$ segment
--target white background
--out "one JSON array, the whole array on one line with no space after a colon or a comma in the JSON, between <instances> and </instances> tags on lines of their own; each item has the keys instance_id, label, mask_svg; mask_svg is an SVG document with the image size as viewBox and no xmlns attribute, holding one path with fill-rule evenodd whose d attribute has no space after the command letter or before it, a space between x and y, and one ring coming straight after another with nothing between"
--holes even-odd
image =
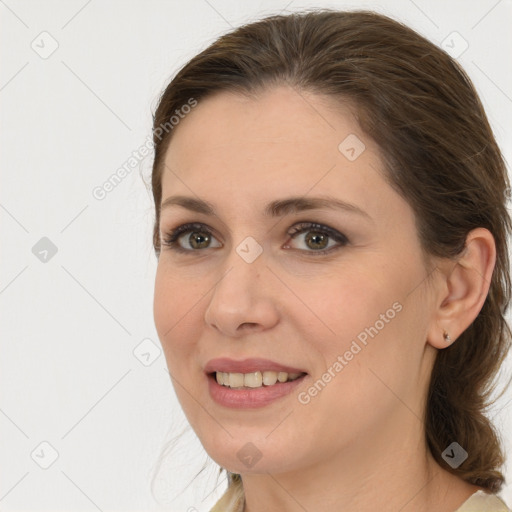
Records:
<instances>
[{"instance_id":1,"label":"white background","mask_svg":"<svg viewBox=\"0 0 512 512\"><path fill-rule=\"evenodd\" d=\"M163 445L187 426L172 389L153 322L152 299L156 261L151 244L153 212L151 196L142 179L150 180L151 154L101 201L92 195L149 137L152 115L160 91L183 64L222 33L267 14L296 11L306 7L367 8L398 18L439 45L455 30L470 44L467 50L458 58L476 84L498 141L509 163L512 149L512 33L512 4L510 0L453 1L401 0L373 2L335 2L192 0L186 2L74 0L70 1L0 0L1 34L0 48L1 158L0 218L2 229L0 279L1 335L0 380L0 510L5 511L149 511L163 509L174 511L207 511L225 489L223 480L216 481L217 469L212 461L191 486L186 487L208 458L190 430L179 442L169 464L163 466L155 486L155 500L149 488L153 470ZM492 411L510 454L512 450L512 401L510 390ZM45 236L57 247L57 253L43 263L31 250ZM508 484L502 495L512 504L512 485ZM51 56L41 57L54 43L59 46ZM45 470L41 466L51 462L54 449L59 457ZM145 353L150 346L150 356L140 356L146 366L133 353ZM512 481L512 461L508 462L507 477Z\"/></svg>"}]
</instances>

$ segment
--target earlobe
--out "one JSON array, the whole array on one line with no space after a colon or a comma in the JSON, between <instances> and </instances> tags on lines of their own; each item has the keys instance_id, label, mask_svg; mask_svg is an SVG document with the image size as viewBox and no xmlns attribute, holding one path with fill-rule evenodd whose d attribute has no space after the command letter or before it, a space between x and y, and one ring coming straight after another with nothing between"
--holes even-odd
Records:
<instances>
[{"instance_id":1,"label":"earlobe","mask_svg":"<svg viewBox=\"0 0 512 512\"><path fill-rule=\"evenodd\" d=\"M447 330L440 329L436 325L435 332L430 331L426 340L429 344L435 348L442 349L446 348L456 341L457 336L452 336Z\"/></svg>"},{"instance_id":2,"label":"earlobe","mask_svg":"<svg viewBox=\"0 0 512 512\"><path fill-rule=\"evenodd\" d=\"M453 259L438 267L441 272L442 279L440 283L436 309L433 316L433 321L429 330L427 342L436 348L441 349L448 347L468 328L478 315L482 308L488 293L495 264L496 252L494 239L490 231L484 228L476 228L468 234L464 251L454 264Z\"/></svg>"}]
</instances>

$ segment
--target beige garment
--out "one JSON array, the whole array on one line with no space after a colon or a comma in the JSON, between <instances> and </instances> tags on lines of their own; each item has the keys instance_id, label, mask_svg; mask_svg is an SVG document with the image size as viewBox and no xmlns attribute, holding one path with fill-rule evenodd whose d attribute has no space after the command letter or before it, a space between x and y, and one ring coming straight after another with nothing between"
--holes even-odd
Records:
<instances>
[{"instance_id":1,"label":"beige garment","mask_svg":"<svg viewBox=\"0 0 512 512\"><path fill-rule=\"evenodd\" d=\"M486 493L480 490L475 493L458 508L455 512L512 512L500 498L495 495ZM219 500L211 510L211 512L243 512L244 505L243 492L241 485L232 485Z\"/></svg>"},{"instance_id":2,"label":"beige garment","mask_svg":"<svg viewBox=\"0 0 512 512\"><path fill-rule=\"evenodd\" d=\"M488 494L480 490L479 490L470 497L456 512L511 512L504 502L497 496L493 494Z\"/></svg>"},{"instance_id":3,"label":"beige garment","mask_svg":"<svg viewBox=\"0 0 512 512\"><path fill-rule=\"evenodd\" d=\"M245 501L242 484L239 480L238 482L231 484L226 491L217 502L211 510L210 512L243 512Z\"/></svg>"}]
</instances>

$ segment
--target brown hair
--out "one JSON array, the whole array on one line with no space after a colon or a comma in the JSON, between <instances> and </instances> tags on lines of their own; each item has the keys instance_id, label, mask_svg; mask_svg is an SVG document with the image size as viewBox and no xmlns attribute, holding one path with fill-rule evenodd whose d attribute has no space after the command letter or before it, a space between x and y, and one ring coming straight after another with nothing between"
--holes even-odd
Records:
<instances>
[{"instance_id":1,"label":"brown hair","mask_svg":"<svg viewBox=\"0 0 512 512\"><path fill-rule=\"evenodd\" d=\"M485 227L493 234L496 245L496 262L488 295L479 315L451 346L438 352L431 377L425 414L426 443L439 464L466 481L497 493L505 480L500 471L504 458L498 433L484 413L495 389L495 377L510 346L511 331L504 317L510 298L510 282L507 243L511 222L507 209L509 182L503 158L471 80L457 62L441 49L408 27L383 15L368 11L343 12L323 9L287 15L275 15L241 27L221 37L184 66L163 92L154 116L155 155L152 176L152 188L156 213L153 240L156 255L160 253L159 214L162 192L163 159L173 132L158 130L172 115L192 98L199 101L216 92L226 91L249 95L282 84L330 97L354 106L361 129L376 142L382 153L388 181L407 201L414 211L421 245L425 256L457 258L464 249L467 234L474 228ZM455 470L447 466L440 455L455 440L468 452L468 459ZM240 484L238 475L228 474L230 483Z\"/></svg>"}]
</instances>

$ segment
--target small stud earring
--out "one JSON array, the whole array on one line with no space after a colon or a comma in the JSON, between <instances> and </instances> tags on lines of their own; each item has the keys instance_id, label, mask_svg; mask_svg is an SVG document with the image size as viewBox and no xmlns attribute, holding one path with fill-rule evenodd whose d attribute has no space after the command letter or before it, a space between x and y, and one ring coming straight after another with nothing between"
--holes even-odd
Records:
<instances>
[{"instance_id":1,"label":"small stud earring","mask_svg":"<svg viewBox=\"0 0 512 512\"><path fill-rule=\"evenodd\" d=\"M444 330L443 336L445 340L445 341L450 342L451 342L451 338L449 334L445 331Z\"/></svg>"}]
</instances>

